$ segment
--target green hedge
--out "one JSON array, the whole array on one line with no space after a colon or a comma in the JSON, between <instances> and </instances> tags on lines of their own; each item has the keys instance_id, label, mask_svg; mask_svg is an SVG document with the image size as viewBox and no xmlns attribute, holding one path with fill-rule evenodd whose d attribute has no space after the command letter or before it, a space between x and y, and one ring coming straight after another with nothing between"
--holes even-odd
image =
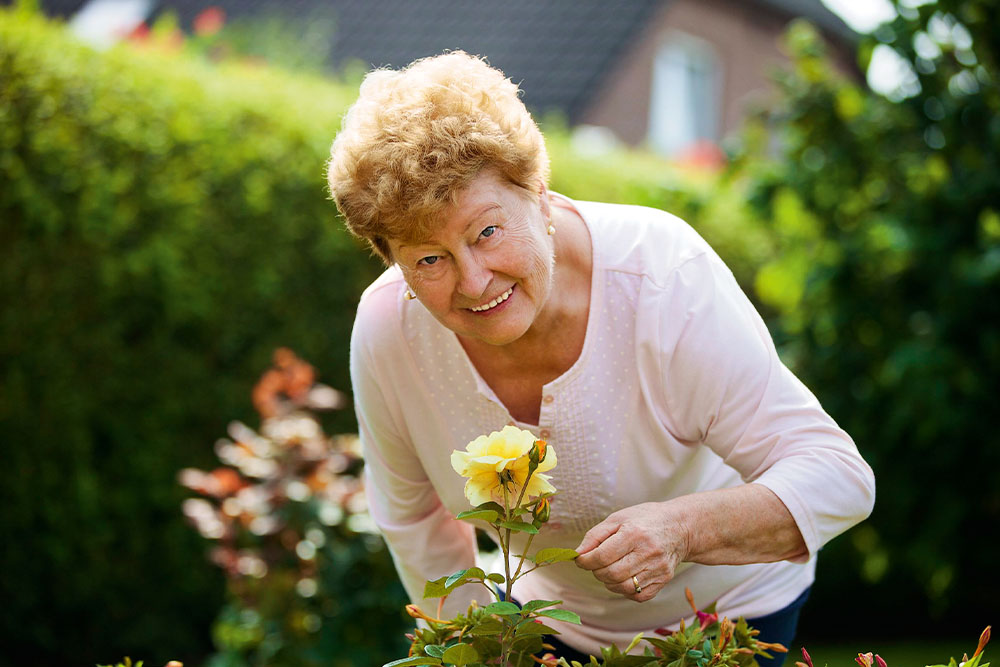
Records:
<instances>
[{"instance_id":1,"label":"green hedge","mask_svg":"<svg viewBox=\"0 0 1000 667\"><path fill-rule=\"evenodd\" d=\"M357 297L380 268L340 228L324 188L323 170L330 142L350 98L337 86L262 68L217 67L154 50L122 49L99 53L73 41L62 28L35 17L0 9L0 341L0 438L4 442L0 486L0 601L0 661L30 657L24 664L93 664L129 652L155 664L207 653L211 623L222 603L222 577L205 559L205 542L181 520L179 505L185 494L174 478L180 467L212 465L212 444L234 417L253 420L248 391L278 345L287 345L318 366L323 381L346 390L348 342ZM328 426L335 432L355 429L349 410Z\"/></svg>"}]
</instances>

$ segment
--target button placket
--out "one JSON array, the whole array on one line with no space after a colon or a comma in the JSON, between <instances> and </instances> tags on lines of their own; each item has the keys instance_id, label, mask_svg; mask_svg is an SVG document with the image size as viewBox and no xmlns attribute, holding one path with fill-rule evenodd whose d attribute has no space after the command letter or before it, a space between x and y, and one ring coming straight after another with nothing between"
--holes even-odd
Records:
<instances>
[{"instance_id":1,"label":"button placket","mask_svg":"<svg viewBox=\"0 0 1000 667\"><path fill-rule=\"evenodd\" d=\"M539 420L539 439L548 440L551 438L552 431L550 427L553 423L552 413L554 408L555 396L551 393L544 393L542 399Z\"/></svg>"}]
</instances>

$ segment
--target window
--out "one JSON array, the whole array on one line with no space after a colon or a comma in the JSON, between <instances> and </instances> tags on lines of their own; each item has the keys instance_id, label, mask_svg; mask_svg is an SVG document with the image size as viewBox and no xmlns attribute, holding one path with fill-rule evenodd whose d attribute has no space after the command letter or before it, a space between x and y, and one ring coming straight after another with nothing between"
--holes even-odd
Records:
<instances>
[{"instance_id":1,"label":"window","mask_svg":"<svg viewBox=\"0 0 1000 667\"><path fill-rule=\"evenodd\" d=\"M70 21L70 27L78 37L97 47L108 47L125 37L148 18L153 10L154 0L88 0Z\"/></svg>"},{"instance_id":2,"label":"window","mask_svg":"<svg viewBox=\"0 0 1000 667\"><path fill-rule=\"evenodd\" d=\"M704 41L682 33L670 32L654 58L649 127L649 140L654 149L665 154L675 154L700 140L718 140L720 119L720 94L721 78L717 58L711 45Z\"/></svg>"}]
</instances>

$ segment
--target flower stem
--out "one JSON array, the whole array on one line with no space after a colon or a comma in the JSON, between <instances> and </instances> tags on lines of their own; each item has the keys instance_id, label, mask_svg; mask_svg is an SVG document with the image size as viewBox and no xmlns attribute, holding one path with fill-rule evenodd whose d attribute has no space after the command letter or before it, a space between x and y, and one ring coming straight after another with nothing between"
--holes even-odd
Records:
<instances>
[{"instance_id":1,"label":"flower stem","mask_svg":"<svg viewBox=\"0 0 1000 667\"><path fill-rule=\"evenodd\" d=\"M511 602L512 582L510 574L510 546L511 528L506 528L501 538L501 547L503 552L506 581L505 587L506 601ZM511 509L509 503L509 497L506 485L503 486L505 515L504 519L506 523L511 520Z\"/></svg>"},{"instance_id":2,"label":"flower stem","mask_svg":"<svg viewBox=\"0 0 1000 667\"><path fill-rule=\"evenodd\" d=\"M530 533L528 539L522 554L520 554L518 566L514 576L515 581L519 578L525 559L530 549L531 543L535 535Z\"/></svg>"}]
</instances>

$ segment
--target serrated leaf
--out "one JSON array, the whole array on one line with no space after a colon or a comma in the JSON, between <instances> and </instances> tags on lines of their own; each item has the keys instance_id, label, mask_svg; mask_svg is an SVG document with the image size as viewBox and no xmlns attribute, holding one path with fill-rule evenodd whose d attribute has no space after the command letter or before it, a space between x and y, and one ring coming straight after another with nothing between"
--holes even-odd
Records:
<instances>
[{"instance_id":1,"label":"serrated leaf","mask_svg":"<svg viewBox=\"0 0 1000 667\"><path fill-rule=\"evenodd\" d=\"M526 635L519 637L515 637L511 645L512 650L516 652L529 653L536 653L542 650L543 639L541 635Z\"/></svg>"},{"instance_id":2,"label":"serrated leaf","mask_svg":"<svg viewBox=\"0 0 1000 667\"><path fill-rule=\"evenodd\" d=\"M538 612L538 616L544 616L558 620L578 624L582 623L580 617L575 613L567 610L559 609L545 609Z\"/></svg>"},{"instance_id":3,"label":"serrated leaf","mask_svg":"<svg viewBox=\"0 0 1000 667\"><path fill-rule=\"evenodd\" d=\"M486 617L477 624L471 634L481 637L486 636L498 635L502 633L504 628L503 624L500 620L493 617Z\"/></svg>"},{"instance_id":4,"label":"serrated leaf","mask_svg":"<svg viewBox=\"0 0 1000 667\"><path fill-rule=\"evenodd\" d=\"M515 636L537 635L554 634L560 634L558 631L539 622L529 620L529 621L519 624L515 632Z\"/></svg>"},{"instance_id":5,"label":"serrated leaf","mask_svg":"<svg viewBox=\"0 0 1000 667\"><path fill-rule=\"evenodd\" d=\"M526 612L530 612L547 607L562 603L562 600L532 600L522 605L522 610Z\"/></svg>"},{"instance_id":6,"label":"serrated leaf","mask_svg":"<svg viewBox=\"0 0 1000 667\"><path fill-rule=\"evenodd\" d=\"M469 578L476 578L481 579L485 578L485 573L481 568L473 567L456 572L449 576L444 583L445 587L450 591Z\"/></svg>"},{"instance_id":7,"label":"serrated leaf","mask_svg":"<svg viewBox=\"0 0 1000 667\"><path fill-rule=\"evenodd\" d=\"M507 521L499 524L502 528L506 528L518 532L525 532L531 534L537 534L538 530L533 524L520 521Z\"/></svg>"},{"instance_id":8,"label":"serrated leaf","mask_svg":"<svg viewBox=\"0 0 1000 667\"><path fill-rule=\"evenodd\" d=\"M507 601L500 602L495 602L484 607L484 612L500 615L509 615L518 614L522 611L517 605Z\"/></svg>"},{"instance_id":9,"label":"serrated leaf","mask_svg":"<svg viewBox=\"0 0 1000 667\"><path fill-rule=\"evenodd\" d=\"M444 653L447 647L443 645L437 644L429 644L424 647L424 651L427 655L440 658Z\"/></svg>"},{"instance_id":10,"label":"serrated leaf","mask_svg":"<svg viewBox=\"0 0 1000 667\"><path fill-rule=\"evenodd\" d=\"M539 550L535 555L534 560L535 564L542 564L562 562L574 560L579 554L574 549L558 548L547 548Z\"/></svg>"},{"instance_id":11,"label":"serrated leaf","mask_svg":"<svg viewBox=\"0 0 1000 667\"><path fill-rule=\"evenodd\" d=\"M426 581L423 597L426 598L432 598L441 597L448 594L449 592L445 584L447 577L445 576L432 581Z\"/></svg>"},{"instance_id":12,"label":"serrated leaf","mask_svg":"<svg viewBox=\"0 0 1000 667\"><path fill-rule=\"evenodd\" d=\"M422 665L442 665L441 659L428 656L415 656L413 657L405 658L384 664L383 667L408 667Z\"/></svg>"},{"instance_id":13,"label":"serrated leaf","mask_svg":"<svg viewBox=\"0 0 1000 667\"><path fill-rule=\"evenodd\" d=\"M500 515L494 510L480 510L474 509L462 512L456 516L457 519L470 521L473 520L482 520L488 523L492 523L496 522Z\"/></svg>"},{"instance_id":14,"label":"serrated leaf","mask_svg":"<svg viewBox=\"0 0 1000 667\"><path fill-rule=\"evenodd\" d=\"M452 646L445 651L442 660L447 664L451 664L461 667L468 664L477 662L479 659L479 653L469 644L460 643Z\"/></svg>"},{"instance_id":15,"label":"serrated leaf","mask_svg":"<svg viewBox=\"0 0 1000 667\"><path fill-rule=\"evenodd\" d=\"M446 589L450 588L463 579L468 571L467 569L463 569L452 574L447 577L444 582L444 585Z\"/></svg>"},{"instance_id":16,"label":"serrated leaf","mask_svg":"<svg viewBox=\"0 0 1000 667\"><path fill-rule=\"evenodd\" d=\"M497 512L498 515L502 515L505 511L503 507L498 503L494 501L488 501L474 507L475 510L491 510Z\"/></svg>"}]
</instances>

